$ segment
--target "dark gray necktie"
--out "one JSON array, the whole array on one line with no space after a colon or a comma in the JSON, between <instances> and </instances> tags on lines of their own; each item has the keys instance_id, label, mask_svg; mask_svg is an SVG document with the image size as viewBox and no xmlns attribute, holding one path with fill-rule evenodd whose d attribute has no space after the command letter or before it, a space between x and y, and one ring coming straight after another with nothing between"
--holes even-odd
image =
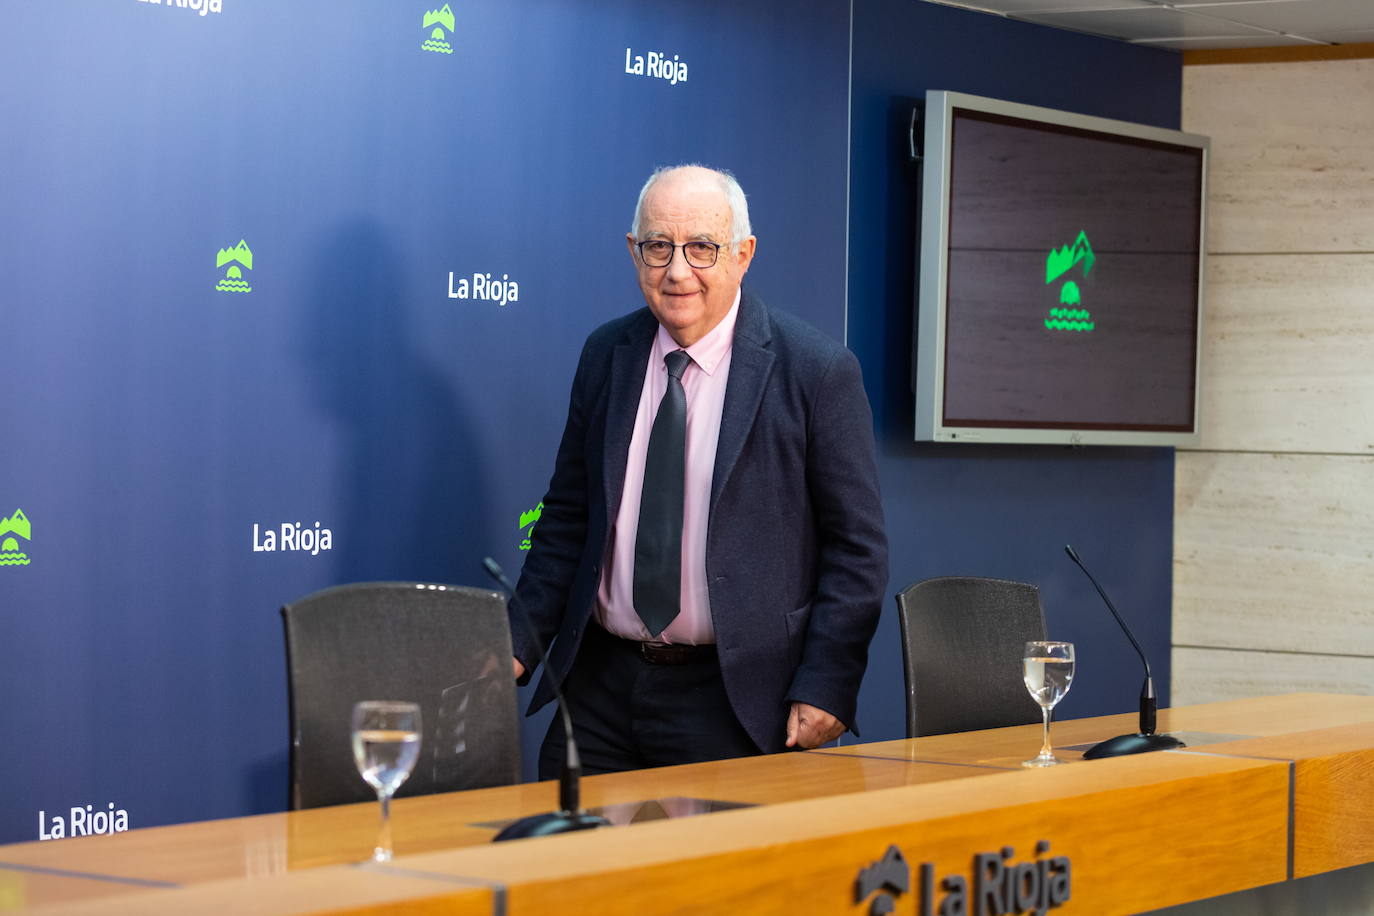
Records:
<instances>
[{"instance_id":1,"label":"dark gray necktie","mask_svg":"<svg viewBox=\"0 0 1374 916\"><path fill-rule=\"evenodd\" d=\"M652 636L658 637L680 612L682 531L684 511L686 426L687 406L681 377L691 359L683 349L666 354L667 386L652 427L647 451L636 542L632 598L637 612Z\"/></svg>"}]
</instances>

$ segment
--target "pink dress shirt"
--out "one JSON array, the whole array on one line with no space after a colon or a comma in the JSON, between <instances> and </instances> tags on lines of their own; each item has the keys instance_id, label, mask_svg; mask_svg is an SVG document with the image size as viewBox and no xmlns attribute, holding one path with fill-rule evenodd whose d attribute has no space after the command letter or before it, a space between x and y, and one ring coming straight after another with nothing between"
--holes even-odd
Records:
<instances>
[{"instance_id":1,"label":"pink dress shirt","mask_svg":"<svg viewBox=\"0 0 1374 916\"><path fill-rule=\"evenodd\" d=\"M741 296L737 293L734 304L718 325L685 351L692 359L682 377L687 404L682 573L680 614L655 641L680 644L715 643L705 568L705 551L713 471L729 370L734 330ZM597 598L596 619L605 629L624 638L642 641L653 640L637 614L632 600L634 555L646 455L651 428L666 387L665 355L680 348L660 325L651 348L627 460L623 494L608 546Z\"/></svg>"}]
</instances>

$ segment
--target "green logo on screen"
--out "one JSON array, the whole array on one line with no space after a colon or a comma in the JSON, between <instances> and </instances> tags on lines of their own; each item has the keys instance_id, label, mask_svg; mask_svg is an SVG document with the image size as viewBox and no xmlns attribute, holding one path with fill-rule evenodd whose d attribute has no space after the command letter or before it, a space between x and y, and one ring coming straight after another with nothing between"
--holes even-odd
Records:
<instances>
[{"instance_id":1,"label":"green logo on screen","mask_svg":"<svg viewBox=\"0 0 1374 916\"><path fill-rule=\"evenodd\" d=\"M441 9L426 11L423 16L422 27L430 32L421 46L423 50L446 54L453 54L453 49L451 45L446 39L448 34L454 33L455 27L455 20L454 15L449 5L445 4Z\"/></svg>"},{"instance_id":2,"label":"green logo on screen","mask_svg":"<svg viewBox=\"0 0 1374 916\"><path fill-rule=\"evenodd\" d=\"M518 527L522 534L522 538L519 544L519 549L523 551L531 549L533 531L542 514L543 506L542 501L529 511L520 513Z\"/></svg>"},{"instance_id":3,"label":"green logo on screen","mask_svg":"<svg viewBox=\"0 0 1374 916\"><path fill-rule=\"evenodd\" d=\"M31 537L31 525L22 510L17 508L12 516L0 519L0 566L27 566L30 562L28 555L21 551L19 540L29 541Z\"/></svg>"},{"instance_id":4,"label":"green logo on screen","mask_svg":"<svg viewBox=\"0 0 1374 916\"><path fill-rule=\"evenodd\" d=\"M1088 309L1082 308L1082 296L1079 284L1072 279L1066 279L1059 288L1059 307L1052 307L1043 325L1049 330L1061 331L1090 332L1094 330L1095 324ZM1085 231L1080 231L1073 243L1050 251L1046 263L1045 284L1052 284L1081 265L1081 277L1087 277L1095 263L1095 257Z\"/></svg>"},{"instance_id":5,"label":"green logo on screen","mask_svg":"<svg viewBox=\"0 0 1374 916\"><path fill-rule=\"evenodd\" d=\"M245 293L251 292L251 287L243 278L242 269L252 270L253 264L253 253L242 238L237 245L231 248L218 250L216 261L216 268L227 268L224 275L215 286L216 290L228 292Z\"/></svg>"}]
</instances>

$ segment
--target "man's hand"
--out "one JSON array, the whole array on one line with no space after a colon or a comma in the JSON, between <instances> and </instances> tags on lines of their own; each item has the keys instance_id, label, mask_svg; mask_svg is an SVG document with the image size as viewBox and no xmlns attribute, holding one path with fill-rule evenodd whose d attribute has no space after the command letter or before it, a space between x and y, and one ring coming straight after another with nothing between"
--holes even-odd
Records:
<instances>
[{"instance_id":1,"label":"man's hand","mask_svg":"<svg viewBox=\"0 0 1374 916\"><path fill-rule=\"evenodd\" d=\"M525 675L525 668L519 659L513 657L513 670L515 679L518 680Z\"/></svg>"},{"instance_id":2,"label":"man's hand","mask_svg":"<svg viewBox=\"0 0 1374 916\"><path fill-rule=\"evenodd\" d=\"M846 730L846 726L832 715L816 707L804 703L793 702L787 724L787 747L799 746L806 749L815 748L837 738Z\"/></svg>"}]
</instances>

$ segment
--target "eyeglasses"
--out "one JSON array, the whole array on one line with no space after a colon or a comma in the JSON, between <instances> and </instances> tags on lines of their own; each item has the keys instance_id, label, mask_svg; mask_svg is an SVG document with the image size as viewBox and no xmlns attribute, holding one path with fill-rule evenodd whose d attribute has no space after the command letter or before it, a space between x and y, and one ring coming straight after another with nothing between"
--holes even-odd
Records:
<instances>
[{"instance_id":1,"label":"eyeglasses","mask_svg":"<svg viewBox=\"0 0 1374 916\"><path fill-rule=\"evenodd\" d=\"M637 247L642 261L646 266L656 268L669 266L676 250L682 248L684 258L689 266L700 269L713 267L716 263L721 244L705 241L691 241L677 246L665 240L656 239L637 242Z\"/></svg>"}]
</instances>

